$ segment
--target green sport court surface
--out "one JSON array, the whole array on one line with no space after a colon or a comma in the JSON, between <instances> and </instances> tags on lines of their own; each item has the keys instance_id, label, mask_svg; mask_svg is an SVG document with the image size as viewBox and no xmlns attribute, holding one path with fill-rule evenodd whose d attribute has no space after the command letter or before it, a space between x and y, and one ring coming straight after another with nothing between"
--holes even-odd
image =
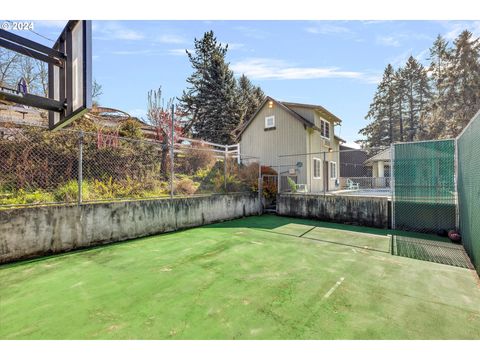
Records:
<instances>
[{"instance_id":1,"label":"green sport court surface","mask_svg":"<svg viewBox=\"0 0 480 360\"><path fill-rule=\"evenodd\" d=\"M390 255L391 243L388 231L267 215L252 217L30 261L0 266L0 339L480 339L480 287L477 275L468 269Z\"/></svg>"}]
</instances>

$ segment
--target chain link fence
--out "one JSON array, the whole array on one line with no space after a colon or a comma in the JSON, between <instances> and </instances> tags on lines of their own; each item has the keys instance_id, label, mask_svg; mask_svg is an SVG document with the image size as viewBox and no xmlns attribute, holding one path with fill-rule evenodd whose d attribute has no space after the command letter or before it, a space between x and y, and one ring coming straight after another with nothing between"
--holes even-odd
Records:
<instances>
[{"instance_id":1,"label":"chain link fence","mask_svg":"<svg viewBox=\"0 0 480 360\"><path fill-rule=\"evenodd\" d=\"M60 203L79 203L118 200L157 198L179 196L193 196L210 194L252 191L258 191L259 179L258 159L239 154L237 146L224 146L184 138L172 147L167 144L151 140L126 138L110 133L63 130L53 132L41 127L20 127L3 123L0 126L0 206L4 207Z\"/></svg>"},{"instance_id":2,"label":"chain link fence","mask_svg":"<svg viewBox=\"0 0 480 360\"><path fill-rule=\"evenodd\" d=\"M459 223L462 236L462 242L474 265L480 275L480 112L478 112L457 139L458 177L458 185Z\"/></svg>"},{"instance_id":3,"label":"chain link fence","mask_svg":"<svg viewBox=\"0 0 480 360\"><path fill-rule=\"evenodd\" d=\"M406 143L398 143L393 145L393 176L394 180L392 206L392 228L397 229L420 232L436 233L444 236L448 231L456 228L456 197L455 174L456 163L455 158L455 142L452 138L448 140L422 141Z\"/></svg>"},{"instance_id":4,"label":"chain link fence","mask_svg":"<svg viewBox=\"0 0 480 360\"><path fill-rule=\"evenodd\" d=\"M280 177L279 186L279 192L298 192L316 194L364 196L391 196L391 154L390 147L355 149L341 146L340 150L323 151L300 154L282 155L278 157L278 163L271 166Z\"/></svg>"}]
</instances>

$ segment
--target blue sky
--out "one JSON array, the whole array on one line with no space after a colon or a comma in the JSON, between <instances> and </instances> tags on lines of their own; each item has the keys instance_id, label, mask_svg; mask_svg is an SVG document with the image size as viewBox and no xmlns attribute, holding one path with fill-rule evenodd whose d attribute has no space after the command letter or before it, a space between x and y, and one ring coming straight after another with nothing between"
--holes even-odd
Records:
<instances>
[{"instance_id":1,"label":"blue sky","mask_svg":"<svg viewBox=\"0 0 480 360\"><path fill-rule=\"evenodd\" d=\"M136 116L145 117L148 90L161 86L166 98L180 96L187 84L185 80L192 72L184 49L193 49L193 39L202 37L204 31L213 30L219 41L229 45L227 60L237 75L244 73L267 94L280 100L318 104L324 106L343 120L342 126L335 131L349 143L360 138L357 131L368 124L364 117L384 68L388 63L399 67L411 54L426 65L428 50L438 33L452 41L460 31L467 28L480 36L480 21L93 21L93 77L104 87L100 102L104 106L118 108ZM35 31L49 38L56 39L65 21L35 21ZM50 42L30 32L20 34L50 46Z\"/></svg>"}]
</instances>

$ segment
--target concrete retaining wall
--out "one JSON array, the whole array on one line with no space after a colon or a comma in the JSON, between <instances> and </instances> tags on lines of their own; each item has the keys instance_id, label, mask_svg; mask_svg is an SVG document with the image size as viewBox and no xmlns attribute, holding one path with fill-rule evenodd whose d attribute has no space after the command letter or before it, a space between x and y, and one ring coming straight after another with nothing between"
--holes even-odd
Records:
<instances>
[{"instance_id":1,"label":"concrete retaining wall","mask_svg":"<svg viewBox=\"0 0 480 360\"><path fill-rule=\"evenodd\" d=\"M342 223L368 226L380 228L388 228L390 223L389 214L389 205L388 198L384 197L339 196L307 194L282 194L277 196L277 211L279 215L309 218Z\"/></svg>"},{"instance_id":2,"label":"concrete retaining wall","mask_svg":"<svg viewBox=\"0 0 480 360\"><path fill-rule=\"evenodd\" d=\"M247 194L228 194L186 198L136 201L75 205L49 206L4 210L0 211L0 263L39 256L130 239L208 224L240 217L259 214L259 204L258 195L246 193Z\"/></svg>"}]
</instances>

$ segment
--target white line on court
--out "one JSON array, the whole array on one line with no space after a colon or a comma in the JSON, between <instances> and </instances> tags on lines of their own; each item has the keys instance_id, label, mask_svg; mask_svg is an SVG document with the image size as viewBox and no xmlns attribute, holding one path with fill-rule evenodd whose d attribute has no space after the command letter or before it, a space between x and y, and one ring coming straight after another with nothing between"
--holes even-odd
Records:
<instances>
[{"instance_id":1,"label":"white line on court","mask_svg":"<svg viewBox=\"0 0 480 360\"><path fill-rule=\"evenodd\" d=\"M325 299L329 297L340 285L344 280L346 278L342 277L341 277L339 281L336 282L336 283L324 296Z\"/></svg>"}]
</instances>

